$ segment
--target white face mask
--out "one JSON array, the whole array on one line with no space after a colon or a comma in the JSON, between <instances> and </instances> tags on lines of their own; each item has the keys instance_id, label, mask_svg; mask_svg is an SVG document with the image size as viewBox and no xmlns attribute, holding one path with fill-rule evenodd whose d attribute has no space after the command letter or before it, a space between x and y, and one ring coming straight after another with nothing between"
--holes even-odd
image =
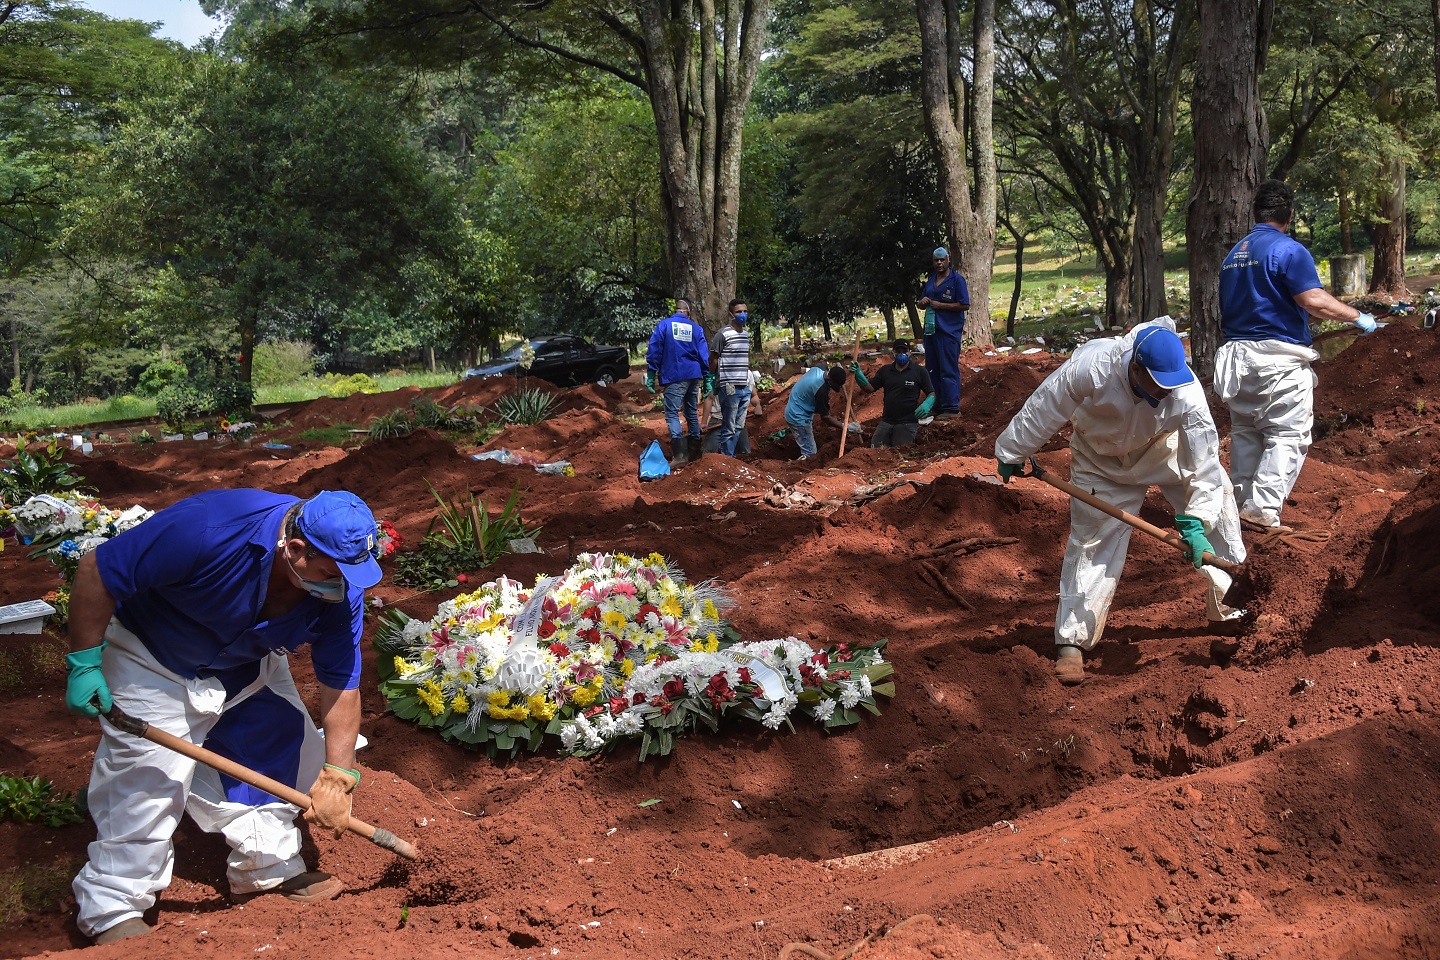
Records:
<instances>
[{"instance_id":1,"label":"white face mask","mask_svg":"<svg viewBox=\"0 0 1440 960\"><path fill-rule=\"evenodd\" d=\"M334 578L321 581L307 580L300 576L293 563L289 558L288 553L284 546L284 541L281 541L281 550L291 571L299 582L302 589L310 596L327 603L340 603L346 599L346 584L343 578Z\"/></svg>"}]
</instances>

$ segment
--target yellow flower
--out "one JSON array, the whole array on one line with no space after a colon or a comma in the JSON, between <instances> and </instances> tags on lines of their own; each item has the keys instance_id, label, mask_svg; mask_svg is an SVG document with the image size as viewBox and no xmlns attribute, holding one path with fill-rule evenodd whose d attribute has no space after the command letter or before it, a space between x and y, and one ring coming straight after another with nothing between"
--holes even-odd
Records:
<instances>
[{"instance_id":1,"label":"yellow flower","mask_svg":"<svg viewBox=\"0 0 1440 960\"><path fill-rule=\"evenodd\" d=\"M433 665L435 658L435 652L429 648L421 652L421 664L425 667L429 667Z\"/></svg>"},{"instance_id":2,"label":"yellow flower","mask_svg":"<svg viewBox=\"0 0 1440 960\"><path fill-rule=\"evenodd\" d=\"M487 698L487 702L491 708L503 708L508 707L510 700L510 696L509 691L497 690L490 693Z\"/></svg>"},{"instance_id":3,"label":"yellow flower","mask_svg":"<svg viewBox=\"0 0 1440 960\"><path fill-rule=\"evenodd\" d=\"M671 596L664 601L659 607L661 614L670 617L679 617L683 611L682 605L677 597Z\"/></svg>"},{"instance_id":4,"label":"yellow flower","mask_svg":"<svg viewBox=\"0 0 1440 960\"><path fill-rule=\"evenodd\" d=\"M547 721L553 718L558 709L558 705L549 700L542 694L535 694L528 698L526 704L530 714L538 720Z\"/></svg>"},{"instance_id":5,"label":"yellow flower","mask_svg":"<svg viewBox=\"0 0 1440 960\"><path fill-rule=\"evenodd\" d=\"M394 667L397 675L403 678L416 669L409 664L401 657L397 655L394 659Z\"/></svg>"},{"instance_id":6,"label":"yellow flower","mask_svg":"<svg viewBox=\"0 0 1440 960\"><path fill-rule=\"evenodd\" d=\"M635 664L633 660L627 658L621 661L619 669L621 674L627 678L634 674Z\"/></svg>"},{"instance_id":7,"label":"yellow flower","mask_svg":"<svg viewBox=\"0 0 1440 960\"><path fill-rule=\"evenodd\" d=\"M577 688L572 694L571 698L574 703L579 706L588 706L594 703L598 696L598 691L587 685Z\"/></svg>"},{"instance_id":8,"label":"yellow flower","mask_svg":"<svg viewBox=\"0 0 1440 960\"><path fill-rule=\"evenodd\" d=\"M718 610L713 602L707 599L702 606L702 613L705 618L712 620L720 620Z\"/></svg>"},{"instance_id":9,"label":"yellow flower","mask_svg":"<svg viewBox=\"0 0 1440 960\"><path fill-rule=\"evenodd\" d=\"M625 553L616 553L615 558L616 562L620 564L628 564L633 562L633 558Z\"/></svg>"},{"instance_id":10,"label":"yellow flower","mask_svg":"<svg viewBox=\"0 0 1440 960\"><path fill-rule=\"evenodd\" d=\"M417 698L432 716L438 716L444 712L445 704L443 692L437 683L432 679L420 685L417 691Z\"/></svg>"},{"instance_id":11,"label":"yellow flower","mask_svg":"<svg viewBox=\"0 0 1440 960\"><path fill-rule=\"evenodd\" d=\"M562 472L564 476L571 478L575 477L576 473L573 466L566 465Z\"/></svg>"},{"instance_id":12,"label":"yellow flower","mask_svg":"<svg viewBox=\"0 0 1440 960\"><path fill-rule=\"evenodd\" d=\"M453 710L457 713L463 714L468 713L471 705L467 697L462 693L456 695L453 699L451 705Z\"/></svg>"},{"instance_id":13,"label":"yellow flower","mask_svg":"<svg viewBox=\"0 0 1440 960\"><path fill-rule=\"evenodd\" d=\"M607 611L602 616L602 620L603 624L617 631L623 630L627 623L626 617L622 614L616 611Z\"/></svg>"},{"instance_id":14,"label":"yellow flower","mask_svg":"<svg viewBox=\"0 0 1440 960\"><path fill-rule=\"evenodd\" d=\"M706 652L706 646L705 641L697 637L689 645L688 650L691 652Z\"/></svg>"},{"instance_id":15,"label":"yellow flower","mask_svg":"<svg viewBox=\"0 0 1440 960\"><path fill-rule=\"evenodd\" d=\"M646 561L649 565L663 567L665 564L665 558L657 552L653 552L647 556Z\"/></svg>"},{"instance_id":16,"label":"yellow flower","mask_svg":"<svg viewBox=\"0 0 1440 960\"><path fill-rule=\"evenodd\" d=\"M719 642L715 633L712 632L707 635L704 647L704 651L710 653L714 653L718 651L719 647Z\"/></svg>"}]
</instances>

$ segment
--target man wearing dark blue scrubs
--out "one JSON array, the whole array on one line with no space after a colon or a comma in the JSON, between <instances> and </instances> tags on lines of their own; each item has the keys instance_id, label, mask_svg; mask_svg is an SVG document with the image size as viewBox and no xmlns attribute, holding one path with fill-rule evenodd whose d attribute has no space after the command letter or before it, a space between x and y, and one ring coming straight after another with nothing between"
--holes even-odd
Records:
<instances>
[{"instance_id":1,"label":"man wearing dark blue scrubs","mask_svg":"<svg viewBox=\"0 0 1440 960\"><path fill-rule=\"evenodd\" d=\"M933 250L933 271L926 281L918 306L925 311L924 327L925 365L935 389L937 418L947 418L960 413L961 379L959 359L969 300L968 287L963 277L951 269L950 257L945 247Z\"/></svg>"},{"instance_id":2,"label":"man wearing dark blue scrubs","mask_svg":"<svg viewBox=\"0 0 1440 960\"><path fill-rule=\"evenodd\" d=\"M103 544L80 562L72 594L66 704L72 711L93 718L111 706L310 794L313 805L306 818L340 835L349 821L350 795L361 778L353 763L360 718L359 676L364 590L380 581L375 519L364 502L350 493L323 492L308 500L257 490L220 490L189 497ZM222 833L231 847L227 877L236 900L274 891L302 903L334 898L344 887L337 878L305 869L294 819L299 809L103 721L87 796L98 839L89 846L89 861L74 881L80 930L100 944L150 933L142 915L170 881L173 859L172 835L183 812L208 831ZM285 655L308 643L320 693L322 739L297 693Z\"/></svg>"}]
</instances>

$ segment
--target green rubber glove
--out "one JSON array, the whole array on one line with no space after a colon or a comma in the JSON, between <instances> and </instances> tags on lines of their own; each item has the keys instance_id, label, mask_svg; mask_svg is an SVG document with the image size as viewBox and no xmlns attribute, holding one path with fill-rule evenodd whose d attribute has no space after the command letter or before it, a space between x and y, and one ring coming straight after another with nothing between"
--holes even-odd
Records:
<instances>
[{"instance_id":1,"label":"green rubber glove","mask_svg":"<svg viewBox=\"0 0 1440 960\"><path fill-rule=\"evenodd\" d=\"M648 391L653 394L657 392L657 377L655 371L648 371L645 380L645 385Z\"/></svg>"},{"instance_id":2,"label":"green rubber glove","mask_svg":"<svg viewBox=\"0 0 1440 960\"><path fill-rule=\"evenodd\" d=\"M709 397L714 391L716 383L716 374L709 373L704 376L702 384L702 397Z\"/></svg>"},{"instance_id":3,"label":"green rubber glove","mask_svg":"<svg viewBox=\"0 0 1440 960\"><path fill-rule=\"evenodd\" d=\"M867 389L871 389L871 384L861 368L857 361L852 361L848 368L857 382Z\"/></svg>"},{"instance_id":4,"label":"green rubber glove","mask_svg":"<svg viewBox=\"0 0 1440 960\"><path fill-rule=\"evenodd\" d=\"M1024 475L1025 464L1012 464L1006 463L997 459L997 472L1002 482L1008 484L1012 478Z\"/></svg>"},{"instance_id":5,"label":"green rubber glove","mask_svg":"<svg viewBox=\"0 0 1440 960\"><path fill-rule=\"evenodd\" d=\"M925 313L923 330L925 335L933 335L936 330L936 320L934 308L927 308Z\"/></svg>"},{"instance_id":6,"label":"green rubber glove","mask_svg":"<svg viewBox=\"0 0 1440 960\"><path fill-rule=\"evenodd\" d=\"M916 407L915 412L917 419L924 419L930 415L935 405L935 395L931 394Z\"/></svg>"},{"instance_id":7,"label":"green rubber glove","mask_svg":"<svg viewBox=\"0 0 1440 960\"><path fill-rule=\"evenodd\" d=\"M1175 520L1175 526L1184 540L1186 556L1198 570L1203 566L1203 556L1206 552L1213 554L1215 549L1205 536L1203 522L1192 516L1177 513Z\"/></svg>"},{"instance_id":8,"label":"green rubber glove","mask_svg":"<svg viewBox=\"0 0 1440 960\"><path fill-rule=\"evenodd\" d=\"M79 715L92 718L111 709L113 700L101 670L103 651L107 643L103 642L98 646L68 654L66 660L69 669L66 683L65 702L68 709ZM98 711L95 703L97 699L99 704Z\"/></svg>"}]
</instances>

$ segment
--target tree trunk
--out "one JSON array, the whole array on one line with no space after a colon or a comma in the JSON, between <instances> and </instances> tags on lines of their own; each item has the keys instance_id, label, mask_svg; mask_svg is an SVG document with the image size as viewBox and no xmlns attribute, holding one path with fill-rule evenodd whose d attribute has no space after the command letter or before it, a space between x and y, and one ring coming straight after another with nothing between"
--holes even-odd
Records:
<instances>
[{"instance_id":1,"label":"tree trunk","mask_svg":"<svg viewBox=\"0 0 1440 960\"><path fill-rule=\"evenodd\" d=\"M907 300L905 304L912 334L912 342L922 342L924 333L923 328L923 322L916 305L913 300Z\"/></svg>"},{"instance_id":2,"label":"tree trunk","mask_svg":"<svg viewBox=\"0 0 1440 960\"><path fill-rule=\"evenodd\" d=\"M1437 105L1440 105L1440 0L1432 0L1432 33L1434 49L1434 62L1436 93Z\"/></svg>"},{"instance_id":3,"label":"tree trunk","mask_svg":"<svg viewBox=\"0 0 1440 960\"><path fill-rule=\"evenodd\" d=\"M1155 181L1150 175L1160 171L1151 170L1134 184L1134 214L1132 230L1131 297L1136 322L1146 322L1167 313L1164 283L1164 253L1162 227L1167 175Z\"/></svg>"},{"instance_id":4,"label":"tree trunk","mask_svg":"<svg viewBox=\"0 0 1440 960\"><path fill-rule=\"evenodd\" d=\"M888 341L892 343L897 339L897 333L893 306L887 305L881 308L886 324L886 336Z\"/></svg>"},{"instance_id":5,"label":"tree trunk","mask_svg":"<svg viewBox=\"0 0 1440 960\"><path fill-rule=\"evenodd\" d=\"M1351 298L1360 296L1367 291L1366 272L1366 258L1362 255L1348 254L1328 260L1331 278L1331 293L1338 298Z\"/></svg>"},{"instance_id":6,"label":"tree trunk","mask_svg":"<svg viewBox=\"0 0 1440 960\"><path fill-rule=\"evenodd\" d=\"M826 343L830 343L833 339L830 317L827 315L822 317L823 338Z\"/></svg>"},{"instance_id":7,"label":"tree trunk","mask_svg":"<svg viewBox=\"0 0 1440 960\"><path fill-rule=\"evenodd\" d=\"M1354 254L1353 243L1353 216L1348 179L1342 176L1339 185L1339 193L1338 210L1341 246L1343 254L1347 256ZM1440 4L1440 0L1435 1Z\"/></svg>"},{"instance_id":8,"label":"tree trunk","mask_svg":"<svg viewBox=\"0 0 1440 960\"><path fill-rule=\"evenodd\" d=\"M1011 231L1016 243L1015 262L1015 277L1006 322L1006 335L1011 338L1015 338L1015 327L1020 299L1021 299L1023 286L1024 256L1026 244L1026 238L1022 233Z\"/></svg>"},{"instance_id":9,"label":"tree trunk","mask_svg":"<svg viewBox=\"0 0 1440 960\"><path fill-rule=\"evenodd\" d=\"M253 357L256 340L256 320L253 314L247 311L241 317L239 325L239 335L240 339L239 376L240 381L247 383L252 383Z\"/></svg>"},{"instance_id":10,"label":"tree trunk","mask_svg":"<svg viewBox=\"0 0 1440 960\"><path fill-rule=\"evenodd\" d=\"M794 349L799 352L802 348L802 338L800 328L800 324L798 319L792 319L790 322L793 338Z\"/></svg>"},{"instance_id":11,"label":"tree trunk","mask_svg":"<svg viewBox=\"0 0 1440 960\"><path fill-rule=\"evenodd\" d=\"M1269 135L1259 94L1259 69L1268 47L1267 4L1264 0L1198 0L1198 46L1208 54L1198 58L1192 103L1196 158L1186 231L1189 259L1190 317L1192 364L1202 379L1213 374L1213 358L1221 342L1218 286L1220 265L1230 249L1248 233L1253 221L1251 205L1265 168Z\"/></svg>"},{"instance_id":12,"label":"tree trunk","mask_svg":"<svg viewBox=\"0 0 1440 960\"><path fill-rule=\"evenodd\" d=\"M21 347L19 321L12 313L10 321L11 346L12 360L13 382L18 384L21 378Z\"/></svg>"},{"instance_id":13,"label":"tree trunk","mask_svg":"<svg viewBox=\"0 0 1440 960\"><path fill-rule=\"evenodd\" d=\"M765 42L769 0L721 0L718 18L715 0L688 0L644 0L639 5L639 41L644 61L646 86L654 114L663 188L662 197L667 236L666 249L672 280L679 294L692 304L692 317L702 322L712 336L724 321L735 287L743 123ZM697 65L694 48L698 32L700 50Z\"/></svg>"},{"instance_id":14,"label":"tree trunk","mask_svg":"<svg viewBox=\"0 0 1440 960\"><path fill-rule=\"evenodd\" d=\"M1106 314L1107 324L1124 328L1130 326L1131 311L1128 258L1124 262L1111 263L1107 262L1105 266L1106 280Z\"/></svg>"},{"instance_id":15,"label":"tree trunk","mask_svg":"<svg viewBox=\"0 0 1440 960\"><path fill-rule=\"evenodd\" d=\"M1374 271L1370 286L1370 293L1381 293L1397 298L1408 296L1408 290L1405 284L1406 219L1405 215L1406 165L1403 158L1397 157L1387 161L1379 187L1379 216L1374 225Z\"/></svg>"},{"instance_id":16,"label":"tree trunk","mask_svg":"<svg viewBox=\"0 0 1440 960\"><path fill-rule=\"evenodd\" d=\"M993 130L995 0L976 0L974 7L974 57L973 100L966 92L959 30L960 18L956 0L916 0L922 59L922 97L926 129L937 165L951 250L956 250L955 267L967 282L971 303L966 331L977 346L989 348L993 343L989 312L989 286L993 266L996 213L996 173ZM967 107L973 124L974 142L967 145ZM972 145L975 191L973 203L969 166Z\"/></svg>"}]
</instances>

